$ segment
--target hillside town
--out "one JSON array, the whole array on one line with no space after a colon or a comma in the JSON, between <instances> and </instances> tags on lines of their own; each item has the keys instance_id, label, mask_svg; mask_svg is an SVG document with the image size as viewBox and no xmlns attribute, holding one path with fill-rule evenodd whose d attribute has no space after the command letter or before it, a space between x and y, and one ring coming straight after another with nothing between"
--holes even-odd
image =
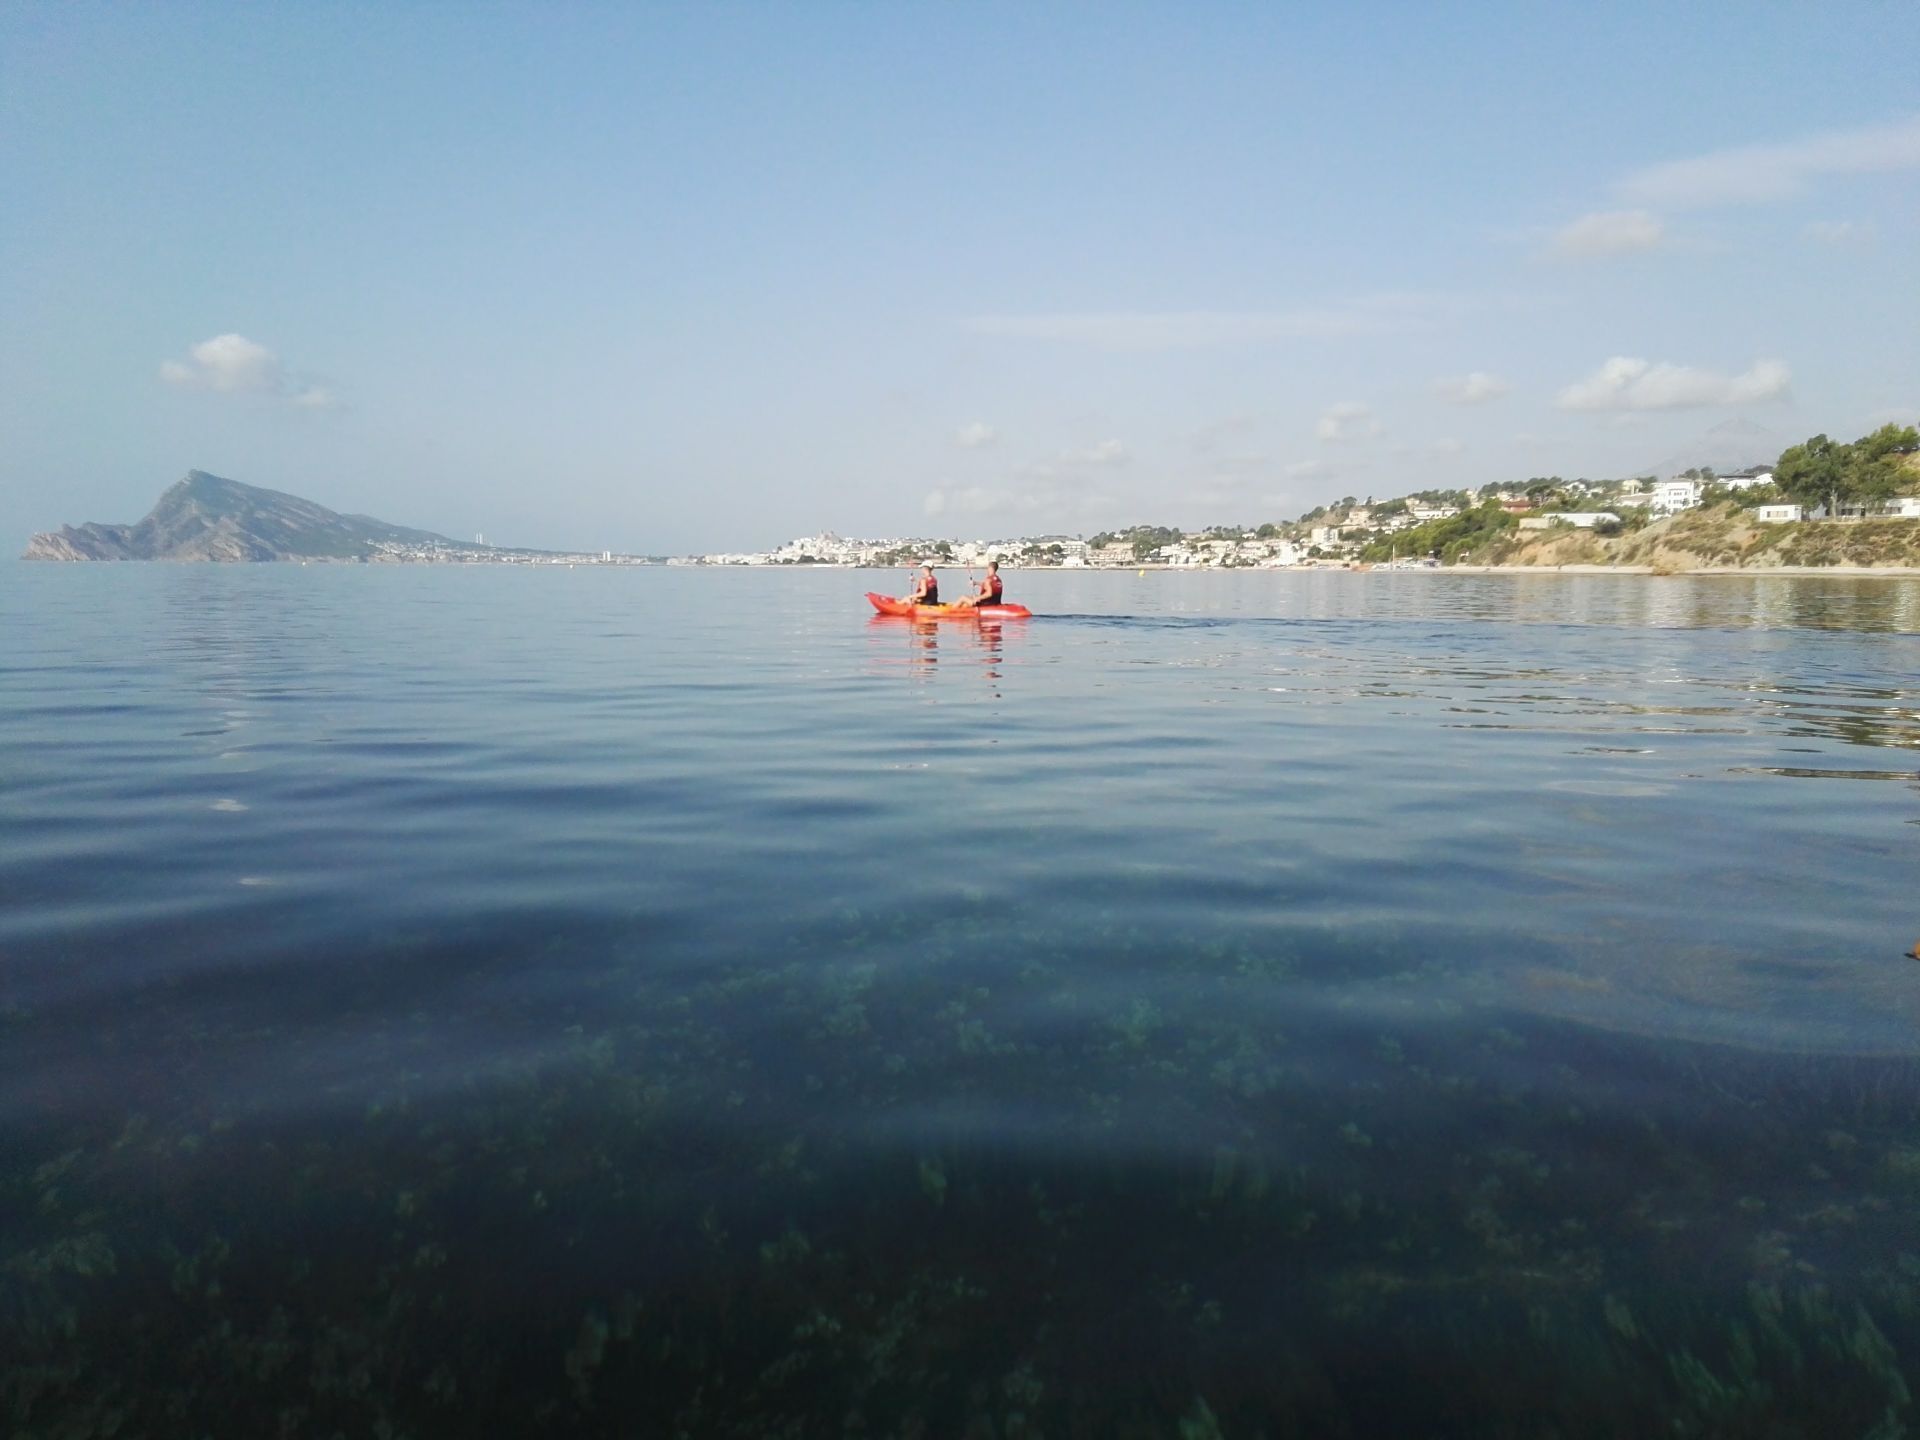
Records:
<instances>
[{"instance_id":1,"label":"hillside town","mask_svg":"<svg viewBox=\"0 0 1920 1440\"><path fill-rule=\"evenodd\" d=\"M1752 465L1723 474L1700 466L1663 479L1651 476L1599 481L1551 476L1469 490L1426 490L1385 499L1345 497L1289 521L1188 531L1145 525L1084 537L1063 535L961 540L920 538L846 539L830 532L798 538L772 551L684 557L668 563L741 566L824 565L889 567L919 564L978 566L993 558L1016 565L1075 568L1276 568L1350 565L1362 561L1413 568L1469 561L1489 537L1584 531L1600 536L1617 535L1706 506L1733 502L1763 526L1820 520L1920 519L1920 493L1846 496L1837 486L1824 503L1808 504L1780 488L1774 465ZM1911 430L1894 437L1887 453L1908 464L1904 488L1920 492L1920 473L1912 470Z\"/></svg>"}]
</instances>

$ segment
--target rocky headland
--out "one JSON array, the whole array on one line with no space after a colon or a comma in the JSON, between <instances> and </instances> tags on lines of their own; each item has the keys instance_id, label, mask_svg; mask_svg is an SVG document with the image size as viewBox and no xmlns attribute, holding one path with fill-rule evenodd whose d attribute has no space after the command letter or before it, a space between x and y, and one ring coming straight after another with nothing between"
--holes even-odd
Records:
<instances>
[{"instance_id":1,"label":"rocky headland","mask_svg":"<svg viewBox=\"0 0 1920 1440\"><path fill-rule=\"evenodd\" d=\"M340 514L303 498L226 479L195 469L166 490L147 517L132 525L89 523L33 535L22 558L33 560L74 561L153 560L239 562L303 560L366 560L398 550L483 551L429 532L392 525L366 516Z\"/></svg>"}]
</instances>

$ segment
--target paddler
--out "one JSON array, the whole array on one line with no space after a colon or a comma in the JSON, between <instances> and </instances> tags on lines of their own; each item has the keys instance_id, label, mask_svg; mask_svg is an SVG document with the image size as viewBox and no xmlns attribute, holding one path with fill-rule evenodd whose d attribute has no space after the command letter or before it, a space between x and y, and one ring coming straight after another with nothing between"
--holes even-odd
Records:
<instances>
[{"instance_id":1,"label":"paddler","mask_svg":"<svg viewBox=\"0 0 1920 1440\"><path fill-rule=\"evenodd\" d=\"M976 586L976 592L972 596L964 597L954 602L956 606L972 608L987 605L999 605L1003 603L1003 586L998 571L998 560L989 560L985 576Z\"/></svg>"},{"instance_id":2,"label":"paddler","mask_svg":"<svg viewBox=\"0 0 1920 1440\"><path fill-rule=\"evenodd\" d=\"M917 578L913 589L906 598L912 603L932 606L939 604L937 580L932 564L923 565L923 573Z\"/></svg>"}]
</instances>

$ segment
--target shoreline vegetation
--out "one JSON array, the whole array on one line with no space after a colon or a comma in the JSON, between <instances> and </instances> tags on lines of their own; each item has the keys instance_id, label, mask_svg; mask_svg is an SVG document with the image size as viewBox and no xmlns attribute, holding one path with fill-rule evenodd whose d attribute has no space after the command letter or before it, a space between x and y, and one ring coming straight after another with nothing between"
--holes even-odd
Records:
<instances>
[{"instance_id":1,"label":"shoreline vegetation","mask_svg":"<svg viewBox=\"0 0 1920 1440\"><path fill-rule=\"evenodd\" d=\"M1645 524L1643 528L1611 535L1565 526L1529 532L1509 531L1450 565L1401 567L1473 573L1535 572L1669 575L1920 575L1920 519L1803 520L1768 523L1756 519L1750 507L1730 498ZM1386 568L1382 563L1357 557L1350 565Z\"/></svg>"}]
</instances>

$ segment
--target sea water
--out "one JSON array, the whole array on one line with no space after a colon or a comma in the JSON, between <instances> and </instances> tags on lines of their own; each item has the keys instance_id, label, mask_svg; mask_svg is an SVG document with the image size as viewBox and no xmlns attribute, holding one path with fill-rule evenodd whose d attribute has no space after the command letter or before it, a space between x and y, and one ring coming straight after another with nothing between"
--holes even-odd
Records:
<instances>
[{"instance_id":1,"label":"sea water","mask_svg":"<svg viewBox=\"0 0 1920 1440\"><path fill-rule=\"evenodd\" d=\"M1920 581L1804 578L1008 572L1032 621L923 623L872 618L861 595L899 577L838 569L1 566L0 578L0 1426L10 1434L1464 1435L1900 1433L1920 1366L1920 762Z\"/></svg>"}]
</instances>

